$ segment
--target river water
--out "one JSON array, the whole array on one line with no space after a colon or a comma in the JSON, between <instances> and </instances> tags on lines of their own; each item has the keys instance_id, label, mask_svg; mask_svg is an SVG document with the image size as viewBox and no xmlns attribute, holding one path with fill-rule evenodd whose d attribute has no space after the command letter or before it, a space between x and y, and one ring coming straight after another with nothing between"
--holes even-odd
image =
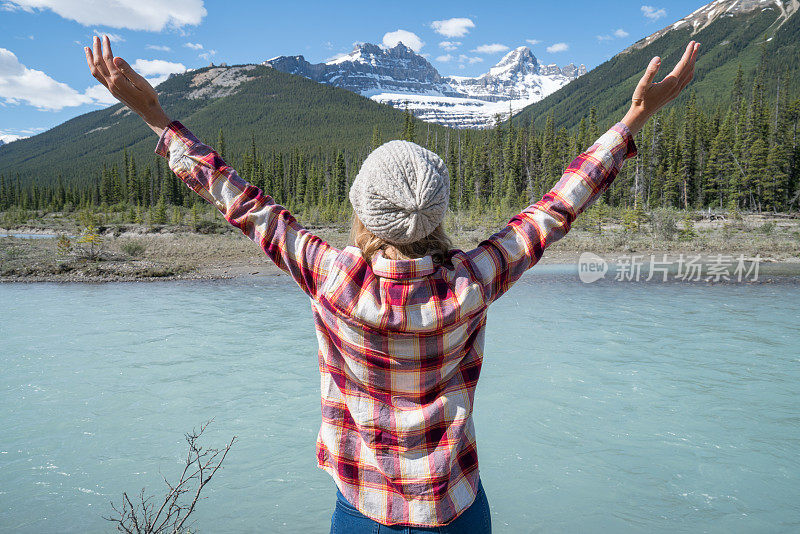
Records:
<instances>
[{"instance_id":1,"label":"river water","mask_svg":"<svg viewBox=\"0 0 800 534\"><path fill-rule=\"evenodd\" d=\"M475 418L482 480L489 499L495 532L797 532L800 528L800 283L726 284L579 282L574 267L542 266L533 270L490 309L484 365L476 395ZM124 491L163 494L161 475L176 480L186 452L184 433L213 417L202 443L220 447L235 434L239 438L193 515L199 532L328 532L336 491L331 477L316 467L314 444L319 422L319 381L314 330L307 299L286 276L264 276L232 281L83 284L0 284L0 531L17 533L108 532L114 527L102 519Z\"/></svg>"}]
</instances>

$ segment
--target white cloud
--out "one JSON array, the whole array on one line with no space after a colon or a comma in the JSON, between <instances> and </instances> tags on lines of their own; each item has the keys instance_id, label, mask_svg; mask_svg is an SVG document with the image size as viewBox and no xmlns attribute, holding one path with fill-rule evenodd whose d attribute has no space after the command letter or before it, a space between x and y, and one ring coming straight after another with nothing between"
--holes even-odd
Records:
<instances>
[{"instance_id":1,"label":"white cloud","mask_svg":"<svg viewBox=\"0 0 800 534\"><path fill-rule=\"evenodd\" d=\"M483 62L483 58L475 56L470 56L463 54L462 53L459 57L459 62L463 63L468 62L466 63L472 64L480 62Z\"/></svg>"},{"instance_id":2,"label":"white cloud","mask_svg":"<svg viewBox=\"0 0 800 534\"><path fill-rule=\"evenodd\" d=\"M161 60L155 60L137 59L132 65L133 69L147 79L154 87L167 79L170 74L175 73L181 73L186 71L186 67L183 64Z\"/></svg>"},{"instance_id":3,"label":"white cloud","mask_svg":"<svg viewBox=\"0 0 800 534\"><path fill-rule=\"evenodd\" d=\"M436 61L441 62L448 62L452 60L453 56L449 54L437 56Z\"/></svg>"},{"instance_id":4,"label":"white cloud","mask_svg":"<svg viewBox=\"0 0 800 534\"><path fill-rule=\"evenodd\" d=\"M652 6L646 5L642 5L641 8L643 15L652 21L655 21L667 15L666 9L662 8L657 8Z\"/></svg>"},{"instance_id":5,"label":"white cloud","mask_svg":"<svg viewBox=\"0 0 800 534\"><path fill-rule=\"evenodd\" d=\"M199 43L194 43L188 42L183 45L186 47L195 50L201 50L203 49L203 45Z\"/></svg>"},{"instance_id":6,"label":"white cloud","mask_svg":"<svg viewBox=\"0 0 800 534\"><path fill-rule=\"evenodd\" d=\"M557 53L566 51L570 48L568 44L563 42L559 42L547 47L546 50L549 53Z\"/></svg>"},{"instance_id":7,"label":"white cloud","mask_svg":"<svg viewBox=\"0 0 800 534\"><path fill-rule=\"evenodd\" d=\"M475 27L474 22L468 18L449 18L451 19L433 21L430 26L438 33L447 37L461 37L467 34L471 28Z\"/></svg>"},{"instance_id":8,"label":"white cloud","mask_svg":"<svg viewBox=\"0 0 800 534\"><path fill-rule=\"evenodd\" d=\"M123 42L126 40L118 34L107 32L102 32L96 29L93 30L94 35L102 38L105 35L107 35L112 43L118 43Z\"/></svg>"},{"instance_id":9,"label":"white cloud","mask_svg":"<svg viewBox=\"0 0 800 534\"><path fill-rule=\"evenodd\" d=\"M458 41L443 41L439 43L439 47L440 47L447 51L452 51L457 49L462 43Z\"/></svg>"},{"instance_id":10,"label":"white cloud","mask_svg":"<svg viewBox=\"0 0 800 534\"><path fill-rule=\"evenodd\" d=\"M4 134L0 131L0 144L7 144L14 141L28 137L23 135L13 134Z\"/></svg>"},{"instance_id":11,"label":"white cloud","mask_svg":"<svg viewBox=\"0 0 800 534\"><path fill-rule=\"evenodd\" d=\"M19 9L29 12L36 10L51 10L63 18L75 21L85 26L92 26L96 25L135 30L162 31L166 28L178 28L198 25L207 14L203 0L171 0L167 2L159 0L66 0L7 0L3 5L4 9Z\"/></svg>"},{"instance_id":12,"label":"white cloud","mask_svg":"<svg viewBox=\"0 0 800 534\"><path fill-rule=\"evenodd\" d=\"M40 127L30 127L32 128L12 129L0 129L0 139L4 139L8 142L19 139L23 139L45 131L48 128Z\"/></svg>"},{"instance_id":13,"label":"white cloud","mask_svg":"<svg viewBox=\"0 0 800 534\"><path fill-rule=\"evenodd\" d=\"M624 38L629 36L629 33L623 29L619 28L610 34L596 35L597 40L601 42L606 41L610 41L616 38Z\"/></svg>"},{"instance_id":14,"label":"white cloud","mask_svg":"<svg viewBox=\"0 0 800 534\"><path fill-rule=\"evenodd\" d=\"M170 74L175 73L181 73L186 71L186 67L180 63L176 63L160 60L153 60L137 59L132 65L133 69L146 78L151 85L155 87L167 79ZM113 105L120 102L101 84L97 84L88 88L84 94L92 103L103 105Z\"/></svg>"},{"instance_id":15,"label":"white cloud","mask_svg":"<svg viewBox=\"0 0 800 534\"><path fill-rule=\"evenodd\" d=\"M0 48L0 99L9 104L17 104L24 103L43 110L58 111L65 107L77 106L92 102L91 97L80 93L66 84L57 81L41 71L29 68L21 64L14 53L4 48Z\"/></svg>"},{"instance_id":16,"label":"white cloud","mask_svg":"<svg viewBox=\"0 0 800 534\"><path fill-rule=\"evenodd\" d=\"M34 9L26 6L20 5L10 1L5 1L0 6L0 10L7 11L11 12L20 10L24 11L28 13L34 13Z\"/></svg>"},{"instance_id":17,"label":"white cloud","mask_svg":"<svg viewBox=\"0 0 800 534\"><path fill-rule=\"evenodd\" d=\"M492 44L488 44L480 45L472 51L478 53L490 54L508 51L509 47L505 45L497 43Z\"/></svg>"},{"instance_id":18,"label":"white cloud","mask_svg":"<svg viewBox=\"0 0 800 534\"><path fill-rule=\"evenodd\" d=\"M398 29L398 30L386 33L383 37L382 42L385 47L392 48L400 42L414 51L419 52L425 43L415 34L406 30Z\"/></svg>"},{"instance_id":19,"label":"white cloud","mask_svg":"<svg viewBox=\"0 0 800 534\"><path fill-rule=\"evenodd\" d=\"M217 51L212 49L206 52L199 54L199 57L204 60L209 61L213 55L214 56L217 52Z\"/></svg>"},{"instance_id":20,"label":"white cloud","mask_svg":"<svg viewBox=\"0 0 800 534\"><path fill-rule=\"evenodd\" d=\"M100 84L95 85L87 88L84 94L92 101L97 104L106 105L113 105L120 102L110 93L106 87Z\"/></svg>"},{"instance_id":21,"label":"white cloud","mask_svg":"<svg viewBox=\"0 0 800 534\"><path fill-rule=\"evenodd\" d=\"M148 44L145 48L147 49L165 52L171 52L171 48L169 46L161 45L157 45Z\"/></svg>"},{"instance_id":22,"label":"white cloud","mask_svg":"<svg viewBox=\"0 0 800 534\"><path fill-rule=\"evenodd\" d=\"M540 44L541 44L542 41L537 39L526 39L526 42L534 46Z\"/></svg>"}]
</instances>

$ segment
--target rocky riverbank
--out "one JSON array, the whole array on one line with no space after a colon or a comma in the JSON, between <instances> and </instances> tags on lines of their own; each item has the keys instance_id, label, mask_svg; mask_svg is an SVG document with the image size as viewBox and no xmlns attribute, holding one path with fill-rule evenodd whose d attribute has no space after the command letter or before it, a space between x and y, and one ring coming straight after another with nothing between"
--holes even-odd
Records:
<instances>
[{"instance_id":1,"label":"rocky riverbank","mask_svg":"<svg viewBox=\"0 0 800 534\"><path fill-rule=\"evenodd\" d=\"M211 279L221 279L252 275L282 275L257 246L235 229L221 224L214 226L211 233L199 233L185 226L154 226L120 224L98 227L96 250L89 251L86 244L78 243L79 229L65 224L55 225L50 222L36 221L0 230L0 282L86 282ZM542 263L577 263L581 252L594 252L610 262L633 255L677 258L681 255L701 255L708 258L721 254L761 258L763 264L786 264L784 271L797 273L800 269L800 220L791 216L766 216L752 214L733 220L722 218L701 218L692 224L691 232L681 232L678 225L672 235L644 226L637 231L625 230L621 224L608 223L596 228L577 227L563 240L555 244L545 252ZM457 247L467 251L492 233L489 228L471 227L451 219L448 230ZM331 225L309 229L339 248L348 244L348 227ZM44 236L65 235L69 241Z\"/></svg>"}]
</instances>

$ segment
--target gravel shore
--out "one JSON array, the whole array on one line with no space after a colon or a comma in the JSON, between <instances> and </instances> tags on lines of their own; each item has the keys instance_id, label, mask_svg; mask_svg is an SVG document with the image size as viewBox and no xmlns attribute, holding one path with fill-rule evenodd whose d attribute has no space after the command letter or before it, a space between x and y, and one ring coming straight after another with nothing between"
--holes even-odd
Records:
<instances>
[{"instance_id":1,"label":"gravel shore","mask_svg":"<svg viewBox=\"0 0 800 534\"><path fill-rule=\"evenodd\" d=\"M200 234L178 226L112 225L98 229L101 241L99 254L91 259L77 242L78 229L50 224L30 224L11 228L0 228L0 234L23 234L29 237L0 237L0 282L94 282L172 280L214 280L257 275L286 275L267 259L259 247L233 228L219 225L212 234ZM601 233L575 227L567 237L546 250L541 264L576 264L582 252L593 252L611 263L634 255L676 258L682 255L701 255L706 258L721 254L761 258L762 263L784 265L777 271L800 274L800 219L784 216L749 215L737 221L701 220L694 224L694 235L687 239L662 239L645 230L631 233L614 224L604 225ZM450 228L456 248L468 250L490 235L492 231L482 228ZM342 247L348 243L348 228L341 226L308 228L335 246ZM63 234L71 236L69 249L59 248L56 238L30 238L30 235Z\"/></svg>"}]
</instances>

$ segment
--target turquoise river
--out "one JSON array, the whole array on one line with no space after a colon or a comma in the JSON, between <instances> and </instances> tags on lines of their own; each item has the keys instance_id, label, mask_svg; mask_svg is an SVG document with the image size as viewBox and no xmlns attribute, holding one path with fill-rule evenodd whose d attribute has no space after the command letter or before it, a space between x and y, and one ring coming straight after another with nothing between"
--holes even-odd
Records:
<instances>
[{"instance_id":1,"label":"turquoise river","mask_svg":"<svg viewBox=\"0 0 800 534\"><path fill-rule=\"evenodd\" d=\"M484 363L474 411L481 472L497 533L716 532L800 532L800 282L787 279L755 284L579 282L575 267L544 266L535 268L490 309ZM0 284L0 533L113 532L114 526L103 519L124 492L164 494L162 475L173 481L179 474L186 452L184 433L213 417L202 443L219 447L235 434L239 438L192 517L198 532L328 533L335 496L333 479L316 467L314 447L319 421L319 379L314 329L307 297L285 276L260 276L227 281L84 284Z\"/></svg>"}]
</instances>

